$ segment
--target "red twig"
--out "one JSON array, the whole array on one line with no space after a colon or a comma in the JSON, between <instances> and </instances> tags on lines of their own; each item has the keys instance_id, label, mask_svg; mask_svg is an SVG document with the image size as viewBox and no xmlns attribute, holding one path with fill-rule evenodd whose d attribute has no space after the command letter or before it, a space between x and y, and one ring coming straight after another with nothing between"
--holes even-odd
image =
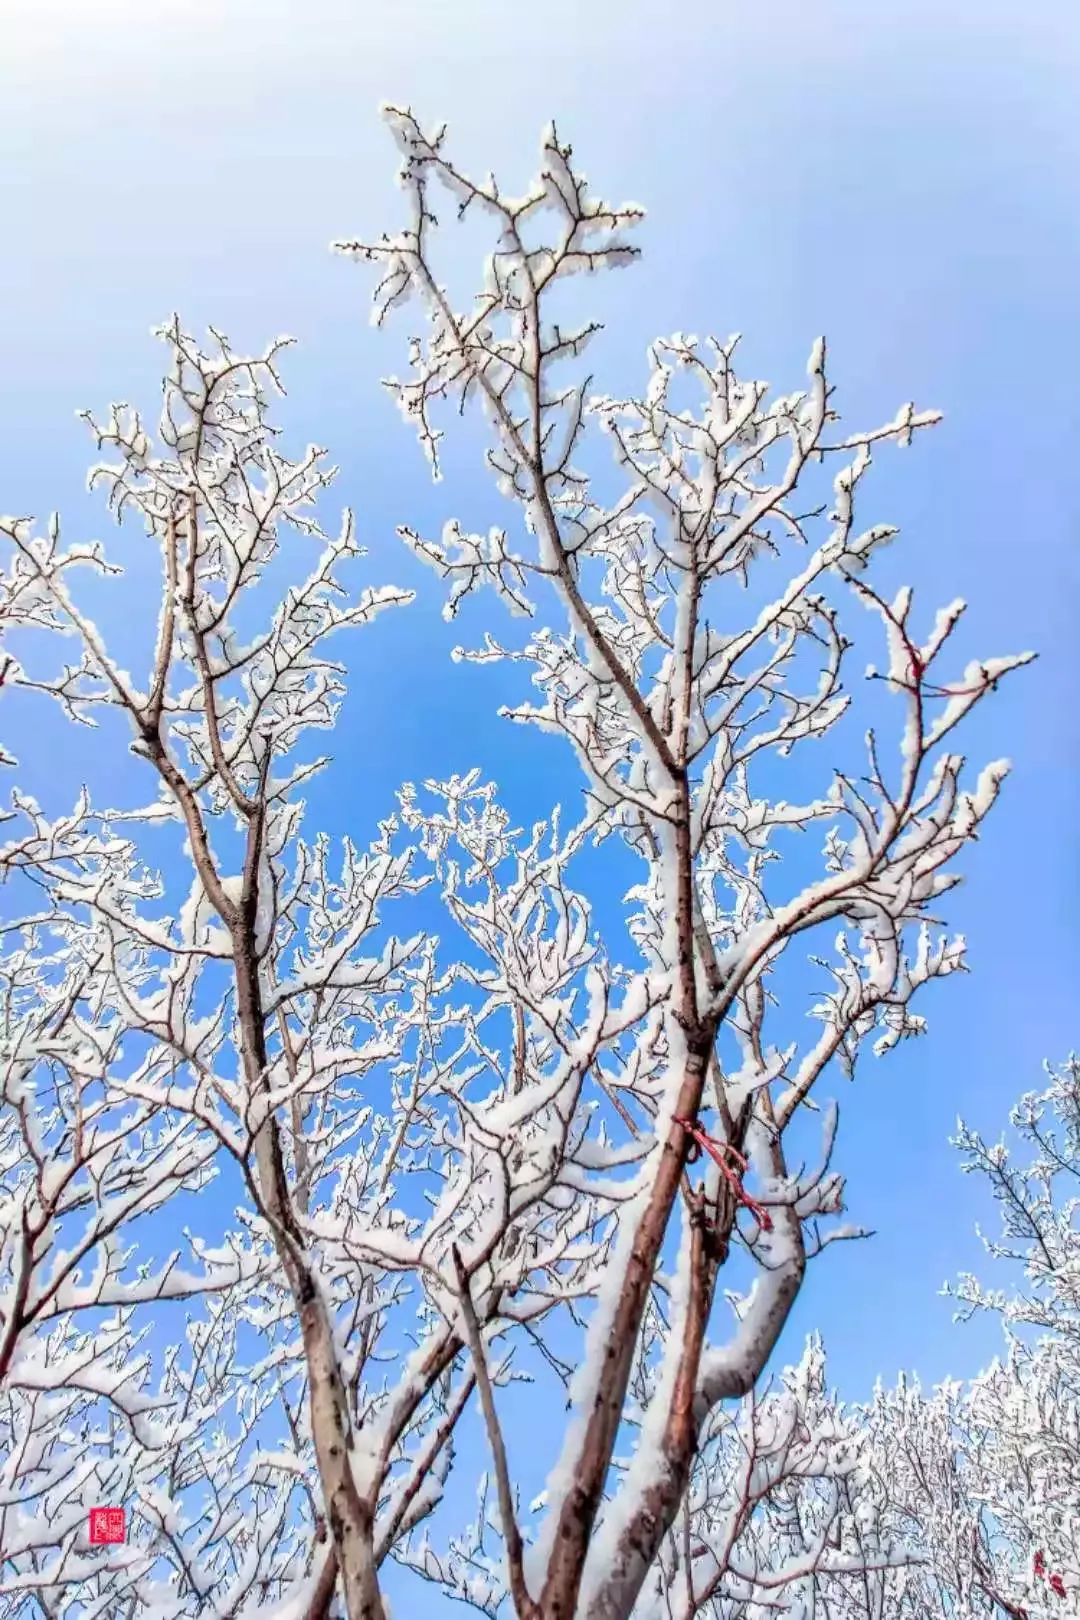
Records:
<instances>
[{"instance_id":1,"label":"red twig","mask_svg":"<svg viewBox=\"0 0 1080 1620\"><path fill-rule=\"evenodd\" d=\"M746 1192L741 1179L748 1167L746 1157L730 1142L720 1142L708 1135L701 1126L681 1116L674 1116L674 1122L682 1127L691 1137L699 1149L703 1149L715 1162L725 1177L734 1194L738 1204L749 1209L764 1231L772 1231L772 1219L767 1209ZM729 1159L735 1160L736 1169L729 1163Z\"/></svg>"}]
</instances>

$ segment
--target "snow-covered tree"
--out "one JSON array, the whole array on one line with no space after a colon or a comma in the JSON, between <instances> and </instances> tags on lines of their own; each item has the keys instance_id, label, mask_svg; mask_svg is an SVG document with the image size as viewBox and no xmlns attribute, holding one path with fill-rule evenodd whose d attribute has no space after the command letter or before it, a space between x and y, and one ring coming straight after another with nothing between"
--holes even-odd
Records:
<instances>
[{"instance_id":1,"label":"snow-covered tree","mask_svg":"<svg viewBox=\"0 0 1080 1620\"><path fill-rule=\"evenodd\" d=\"M329 535L315 513L334 472L318 449L286 457L271 419L281 343L252 360L215 333L205 350L174 320L160 332L171 359L157 441L127 407L90 421L104 459L91 476L157 549L162 586L155 632L140 654L135 624L106 620L116 557L7 518L5 704L55 701L74 723L96 724L118 767L62 817L16 790L1 857L9 885L0 1106L0 1598L44 1615L345 1615L382 1620L381 1566L391 1556L479 1607L552 1620L667 1614L674 1570L687 1614L810 1613L816 1578L867 1589L906 1554L877 1529L861 1443L824 1393L817 1349L768 1392L758 1387L813 1256L847 1236L831 1106L817 1168L805 1169L814 1089L825 1072L924 1029L911 998L964 961L933 915L1001 785L1003 762L964 787L953 728L1026 655L941 669L962 603L917 632L910 591L888 598L871 581L876 554L895 531L854 520L872 450L937 420L908 406L879 430L841 432L819 342L805 389L777 398L737 373L734 342L658 341L642 398L595 397L579 362L599 323L559 304L567 276L631 261L638 209L599 201L551 131L538 180L520 199L467 179L407 113L391 112L413 214L404 231L352 252L382 264L379 314L418 292L429 323L395 392L437 467L439 404L482 402L493 434L488 458L522 531L404 538L451 580L450 605L487 583L518 613L545 614L524 646L487 636L475 658L526 663L541 697L509 713L569 739L585 779L584 813L517 828L478 771L402 789L395 814L340 846L302 830L304 785L324 766L308 733L332 729L346 686L331 640L408 596L348 581L360 553L350 516ZM901 711L895 760L870 730L864 754L803 803L783 797L783 762L842 724L849 700L844 601L877 615L888 653L875 687ZM508 1383L518 1377L569 1383L570 1412L546 1489L526 1514L504 1425ZM476 304L457 314L434 266L438 185L494 218L498 235ZM448 1525L455 1431L474 1407L486 1428L492 1487L472 1530ZM805 937L819 985L814 1038L796 1042L780 1005ZM600 935L583 881L630 862L625 939ZM87 1509L122 1498L132 1522L125 1546L89 1546ZM589 460L594 429L613 450L620 487ZM450 929L437 950L420 910L437 897Z\"/></svg>"},{"instance_id":2,"label":"snow-covered tree","mask_svg":"<svg viewBox=\"0 0 1080 1620\"><path fill-rule=\"evenodd\" d=\"M595 836L619 835L640 862L628 926L644 958L649 1005L630 1053L602 1076L629 1147L637 1143L642 1162L620 1185L607 1266L596 1288L568 1428L535 1535L521 1529L494 1399L485 1402L511 1601L518 1615L609 1620L634 1612L684 1502L708 1425L721 1403L754 1390L803 1282L808 1257L851 1229L818 1227L842 1207L842 1178L830 1168L836 1114L829 1115L821 1169L807 1175L788 1154L801 1108L834 1058L850 1071L866 1040L880 1053L924 1025L908 1006L919 986L962 965L962 944L931 933L930 908L957 879L950 865L994 802L1005 765L988 766L971 791L960 787L961 758L946 747L957 724L1024 656L971 663L957 679L938 671L963 604L940 611L923 640L915 630L910 590L885 598L869 572L892 527L855 525L856 498L878 443L905 442L937 418L908 406L880 430L840 432L821 341L812 349L808 388L777 398L736 371L735 344L677 335L652 346L648 383L640 398L595 394L580 361L600 324L563 296L568 277L630 263L639 207L609 204L592 191L553 129L544 136L541 174L521 196L468 176L408 110L389 109L410 216L403 230L338 248L379 268L376 320L416 295L427 325L410 343L410 376L387 383L439 474L439 407L479 402L490 426L489 464L520 525L475 536L451 521L440 543L405 530L404 539L450 581L448 614L474 589L490 584L516 614L557 613L523 644L501 645L491 633L468 657L530 664L541 701L508 712L569 739L582 769ZM891 768L872 730L863 774L837 772L819 798L797 805L780 796L778 761L837 727L848 704L839 602L847 595L879 616L888 650L880 681L902 708L898 760ZM814 1042L774 1044L774 1010L793 940L812 931L833 933ZM438 194L487 219L496 237L472 306L458 309L438 268ZM517 1119L540 1100L568 1123L582 1116L582 1072L570 1070L556 1089L525 1087ZM753 1275L728 1330L715 1304L721 1269L738 1243ZM817 826L825 844L819 876L787 884L776 857ZM590 450L597 431L612 449L620 486L613 488ZM656 1291L665 1294L665 1331L645 1335ZM628 1424L632 1388L648 1389L640 1422ZM816 471L831 463L831 484L815 499Z\"/></svg>"},{"instance_id":3,"label":"snow-covered tree","mask_svg":"<svg viewBox=\"0 0 1080 1620\"><path fill-rule=\"evenodd\" d=\"M952 1381L927 1394L907 1379L888 1392L881 1387L860 1422L889 1501L892 1525L919 1559L918 1605L885 1612L972 1617L1002 1615L1047 1620L1080 1612L1080 1156L1080 1062L1074 1057L1052 1072L1043 1092L1025 1094L1011 1113L1011 1125L1034 1156L1021 1167L1003 1141L991 1144L961 1122L956 1140L965 1170L985 1178L1001 1211L1001 1236L983 1242L1014 1286L988 1288L968 1274L953 1289L961 1319L985 1310L1000 1317L1007 1337L1004 1355L968 1385Z\"/></svg>"},{"instance_id":4,"label":"snow-covered tree","mask_svg":"<svg viewBox=\"0 0 1080 1620\"><path fill-rule=\"evenodd\" d=\"M319 763L287 763L306 730L331 724L342 685L323 643L402 597L391 589L346 596L337 572L359 553L349 519L329 541L307 510L333 474L316 449L291 462L275 449L267 412L280 344L255 362L234 355L223 338L205 355L174 321L161 332L171 355L157 454L137 413L121 409L91 426L109 459L93 470L118 516L133 509L161 551L162 589L156 641L142 682L120 669L68 583L80 567L117 574L98 545L63 548L56 520L42 536L24 519L2 525L12 553L7 600L18 606L23 626L76 640L78 659L55 670L8 662L8 685L51 694L73 720L93 724L101 710L119 710L159 792L144 808L96 811L85 795L73 815L49 822L33 799L12 795L19 827L2 853L5 870L35 902L8 963L3 1101L10 1170L4 1180L3 1371L12 1439L2 1541L7 1589L85 1592L86 1508L112 1488L140 1521L132 1537L148 1579L162 1561L176 1604L218 1593L226 1607L298 1573L281 1535L259 1544L282 1505L256 1515L269 1473L285 1479L283 1504L317 1464L320 1514L353 1531L360 1506L343 1447L351 1428L342 1368L350 1336L335 1342L336 1279L322 1272L300 1220L332 1154L357 1126L347 1087L397 1048L384 1029L380 998L400 988L398 944L369 961L358 950L384 899L409 888L406 858L348 848L338 877L324 845L298 845L295 788ZM180 1271L178 1254L135 1260L132 1226L169 1202L173 1235L182 1218L175 1195L202 1193L227 1160L244 1187L246 1224L218 1247L194 1235L197 1273ZM159 1390L144 1389L150 1366L128 1321L133 1307L191 1297L220 1300L186 1333L192 1365L183 1370L170 1350ZM315 566L250 640L241 640L238 611L276 552L283 524L320 546ZM168 1413L164 1434L131 1432L123 1463L95 1471L85 1432L38 1392L73 1383L98 1397L86 1421L114 1461L113 1413L130 1416L126 1390ZM287 1431L292 1457L261 1462L254 1415L271 1404L281 1430L297 1378L302 1422ZM158 837L179 822L187 893L172 894L136 836ZM239 1314L263 1334L270 1369L218 1361ZM355 1338L384 1301L371 1276L354 1265L348 1289ZM345 1590L374 1585L369 1530L338 1557ZM159 1478L144 1452L172 1448ZM140 1560L125 1548L111 1556L129 1572ZM313 1109L320 1115L309 1149L303 1123ZM101 1613L118 1613L116 1591L102 1597ZM115 1353L101 1330L114 1312ZM213 1448L204 1444L206 1425L221 1422Z\"/></svg>"}]
</instances>

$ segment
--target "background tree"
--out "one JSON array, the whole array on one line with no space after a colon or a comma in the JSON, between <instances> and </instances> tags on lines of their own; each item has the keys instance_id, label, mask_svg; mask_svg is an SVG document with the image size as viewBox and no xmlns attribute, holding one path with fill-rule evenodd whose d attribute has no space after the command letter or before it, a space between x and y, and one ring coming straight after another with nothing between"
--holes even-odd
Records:
<instances>
[{"instance_id":1,"label":"background tree","mask_svg":"<svg viewBox=\"0 0 1080 1620\"><path fill-rule=\"evenodd\" d=\"M919 1614L1062 1616L1080 1612L1080 1235L1078 1227L1080 1163L1080 1064L1074 1056L1050 1074L1045 1090L1024 1094L1009 1119L1032 1158L1019 1166L1003 1141L990 1144L961 1121L956 1140L966 1171L985 1179L1000 1210L1002 1231L998 1239L983 1239L989 1256L1024 1275L1020 1286L986 1288L974 1275L965 1275L953 1289L961 1320L986 1310L1000 1317L1006 1336L1005 1355L969 1384L947 1383L928 1394L904 1379L891 1392L880 1388L864 1419L897 1530L924 1562Z\"/></svg>"}]
</instances>

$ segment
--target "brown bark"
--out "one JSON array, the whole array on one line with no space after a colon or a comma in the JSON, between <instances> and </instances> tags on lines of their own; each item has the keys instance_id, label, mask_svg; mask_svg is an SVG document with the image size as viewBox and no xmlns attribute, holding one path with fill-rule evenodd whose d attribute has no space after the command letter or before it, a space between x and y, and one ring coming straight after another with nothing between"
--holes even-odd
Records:
<instances>
[{"instance_id":1,"label":"brown bark","mask_svg":"<svg viewBox=\"0 0 1080 1620\"><path fill-rule=\"evenodd\" d=\"M636 1230L623 1286L603 1351L603 1373L599 1379L578 1458L574 1481L561 1507L539 1608L545 1620L573 1620L588 1548L600 1504L622 1415L642 1318L685 1162L686 1138L681 1127L673 1125L665 1142L647 1207ZM694 1117L701 1101L712 1038L712 1032L694 1032L675 1111L685 1117Z\"/></svg>"}]
</instances>

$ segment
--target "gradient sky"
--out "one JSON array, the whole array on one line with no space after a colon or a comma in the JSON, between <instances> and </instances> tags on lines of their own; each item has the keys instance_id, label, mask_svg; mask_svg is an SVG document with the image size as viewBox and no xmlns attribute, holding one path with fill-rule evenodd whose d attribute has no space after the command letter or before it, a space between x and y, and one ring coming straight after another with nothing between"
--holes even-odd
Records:
<instances>
[{"instance_id":1,"label":"gradient sky","mask_svg":"<svg viewBox=\"0 0 1080 1620\"><path fill-rule=\"evenodd\" d=\"M548 1L541 7L481 0L293 0L0 1L0 509L21 514L62 509L70 538L104 531L105 513L81 493L91 445L73 410L123 398L155 411L161 352L147 330L177 308L191 331L212 320L248 352L285 330L301 343L286 363L286 422L341 462L340 504L351 503L372 556L367 578L417 586L419 604L382 620L355 644L356 689L336 746L337 764L311 801L328 830L367 839L400 781L482 766L520 816L532 820L576 788L559 750L494 719L503 676L447 663L461 630L441 624L439 587L398 545L395 523L433 532L452 514L478 529L498 511L468 436L437 489L377 377L403 367L407 316L382 335L367 327L368 275L327 252L331 237L375 234L402 219L394 150L376 114L379 100L410 102L425 121L448 120L455 154L515 188L531 174L541 127L552 116L601 190L645 204L644 263L596 287L608 325L601 387L639 383L648 339L675 330L745 333L743 361L784 391L799 385L812 338L827 334L840 407L853 428L876 424L907 399L944 409L946 422L905 455L886 450L867 486L873 517L902 524L883 576L913 582L923 615L960 594L970 602L959 658L1036 648L1042 657L979 711L961 743L975 763L1006 753L1016 767L947 916L969 938L972 973L928 998L931 1033L845 1084L838 1164L848 1173L850 1212L878 1232L871 1244L839 1246L815 1265L784 1348L820 1325L839 1389L854 1397L906 1366L930 1380L973 1373L998 1343L991 1325L955 1327L937 1288L981 1254L973 1223L994 1217L945 1141L959 1113L995 1136L1018 1092L1040 1083L1040 1063L1078 1045L1078 719L1077 400L1080 269L1080 21L1071 0L1006 4L684 0L667 8L637 0ZM79 780L111 783L94 733L13 734L5 713L5 738L26 760L22 778L52 809L66 807ZM136 565L123 591L127 623L153 611L146 570Z\"/></svg>"}]
</instances>

